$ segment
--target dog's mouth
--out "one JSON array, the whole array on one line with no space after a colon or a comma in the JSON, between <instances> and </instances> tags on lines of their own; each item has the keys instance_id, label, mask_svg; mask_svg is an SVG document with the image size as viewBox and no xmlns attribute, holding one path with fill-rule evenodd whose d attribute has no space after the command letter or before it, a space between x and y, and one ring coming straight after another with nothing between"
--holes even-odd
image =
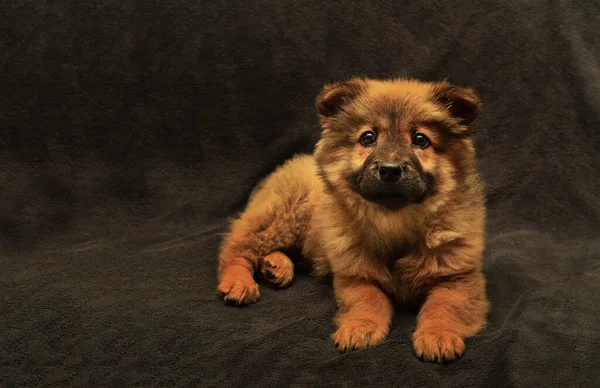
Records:
<instances>
[{"instance_id":1,"label":"dog's mouth","mask_svg":"<svg viewBox=\"0 0 600 388\"><path fill-rule=\"evenodd\" d=\"M380 205L390 210L398 210L411 204L419 203L423 201L426 195L426 191L418 185L408 185L392 187L386 187L366 185L366 187L362 187L362 190L359 190L359 194L367 201Z\"/></svg>"},{"instance_id":2,"label":"dog's mouth","mask_svg":"<svg viewBox=\"0 0 600 388\"><path fill-rule=\"evenodd\" d=\"M375 203L384 207L391 210L398 210L402 208L415 201L408 198L406 196L399 193L378 193L374 194L361 195L368 201Z\"/></svg>"},{"instance_id":3,"label":"dog's mouth","mask_svg":"<svg viewBox=\"0 0 600 388\"><path fill-rule=\"evenodd\" d=\"M395 183L385 183L374 178L372 174L357 174L352 176L348 177L351 183L350 187L366 201L379 205L389 210L398 210L412 204L420 203L424 200L428 193L427 186L423 180L419 178L409 179L403 179Z\"/></svg>"}]
</instances>

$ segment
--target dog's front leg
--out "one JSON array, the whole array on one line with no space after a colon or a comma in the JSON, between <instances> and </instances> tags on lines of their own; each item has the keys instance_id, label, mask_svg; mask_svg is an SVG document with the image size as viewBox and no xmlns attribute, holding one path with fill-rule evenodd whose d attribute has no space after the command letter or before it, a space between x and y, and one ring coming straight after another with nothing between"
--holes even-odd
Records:
<instances>
[{"instance_id":1,"label":"dog's front leg","mask_svg":"<svg viewBox=\"0 0 600 388\"><path fill-rule=\"evenodd\" d=\"M393 312L393 307L388 297L376 283L361 279L342 276L335 274L333 278L334 291L337 301L339 310L336 319L339 328L332 336L338 351L358 350L381 342L388 336Z\"/></svg>"},{"instance_id":2,"label":"dog's front leg","mask_svg":"<svg viewBox=\"0 0 600 388\"><path fill-rule=\"evenodd\" d=\"M413 335L413 346L418 357L425 361L441 363L453 360L461 356L465 350L464 340L475 334L484 327L489 306L485 293L485 281L479 270L469 274L457 276L441 283L431 289L418 315L416 331Z\"/></svg>"}]
</instances>

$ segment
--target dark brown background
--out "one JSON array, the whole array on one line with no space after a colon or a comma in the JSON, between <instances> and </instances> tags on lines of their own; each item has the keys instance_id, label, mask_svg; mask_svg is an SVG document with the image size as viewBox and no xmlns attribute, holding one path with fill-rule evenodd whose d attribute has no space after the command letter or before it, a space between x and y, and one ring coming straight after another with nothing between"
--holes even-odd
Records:
<instances>
[{"instance_id":1,"label":"dark brown background","mask_svg":"<svg viewBox=\"0 0 600 388\"><path fill-rule=\"evenodd\" d=\"M590 1L364 1L147 1L143 0L53 1L16 0L0 2L0 294L4 298L0 321L0 386L203 386L280 386L527 387L600 386L600 238L600 158L600 62L600 5ZM493 304L488 330L467 342L468 350L462 360L444 367L422 363L413 356L410 339L415 323L413 312L398 312L388 341L364 351L339 356L329 339L335 307L330 285L301 273L292 287L281 292L262 287L262 302L243 310L226 307L215 295L216 251L228 218L241 209L254 183L295 152L310 151L319 134L313 100L322 84L354 75L414 77L472 85L481 92L485 109L477 141L481 168L489 190L489 241L485 256L489 295Z\"/></svg>"}]
</instances>

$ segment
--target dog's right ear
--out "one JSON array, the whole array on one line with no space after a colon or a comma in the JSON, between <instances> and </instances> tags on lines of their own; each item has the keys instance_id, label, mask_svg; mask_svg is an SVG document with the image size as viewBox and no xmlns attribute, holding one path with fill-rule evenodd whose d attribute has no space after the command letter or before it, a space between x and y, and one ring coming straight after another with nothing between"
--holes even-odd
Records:
<instances>
[{"instance_id":1,"label":"dog's right ear","mask_svg":"<svg viewBox=\"0 0 600 388\"><path fill-rule=\"evenodd\" d=\"M338 113L343 110L345 106L355 98L366 88L366 84L364 81L357 79L352 79L348 81L336 83L326 84L317 97L316 104L318 111L322 118L328 118L334 116Z\"/></svg>"}]
</instances>

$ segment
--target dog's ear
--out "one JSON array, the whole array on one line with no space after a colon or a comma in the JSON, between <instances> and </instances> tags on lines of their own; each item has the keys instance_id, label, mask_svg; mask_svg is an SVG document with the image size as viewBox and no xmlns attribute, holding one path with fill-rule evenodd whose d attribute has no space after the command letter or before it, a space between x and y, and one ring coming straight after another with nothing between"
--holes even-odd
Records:
<instances>
[{"instance_id":1,"label":"dog's ear","mask_svg":"<svg viewBox=\"0 0 600 388\"><path fill-rule=\"evenodd\" d=\"M344 107L361 93L366 87L366 83L359 79L351 79L351 80L344 82L326 84L316 98L316 106L322 118L328 118L334 116L341 111Z\"/></svg>"},{"instance_id":2,"label":"dog's ear","mask_svg":"<svg viewBox=\"0 0 600 388\"><path fill-rule=\"evenodd\" d=\"M434 86L433 91L434 100L439 103L445 106L453 117L462 125L469 126L473 124L482 111L482 104L479 96L473 88L454 86L447 82L443 82Z\"/></svg>"}]
</instances>

